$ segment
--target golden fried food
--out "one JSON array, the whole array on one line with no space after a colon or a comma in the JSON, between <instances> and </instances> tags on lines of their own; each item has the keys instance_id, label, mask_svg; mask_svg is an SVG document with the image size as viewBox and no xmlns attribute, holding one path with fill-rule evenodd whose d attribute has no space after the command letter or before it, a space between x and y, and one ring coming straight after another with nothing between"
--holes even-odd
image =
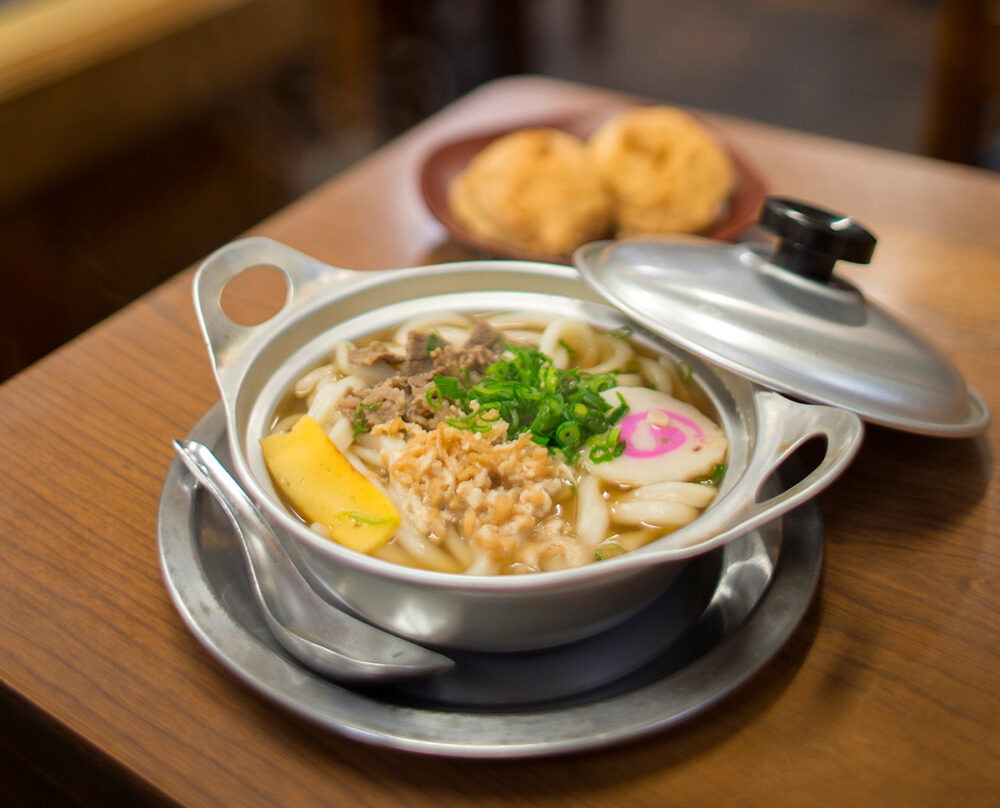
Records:
<instances>
[{"instance_id":1,"label":"golden fried food","mask_svg":"<svg viewBox=\"0 0 1000 808\"><path fill-rule=\"evenodd\" d=\"M552 128L535 128L520 130L499 138L474 157L449 188L449 207L462 224L479 237L535 253L565 255L581 244L608 235L613 228L611 195L590 159L586 143L570 134Z\"/></svg>"},{"instance_id":2,"label":"golden fried food","mask_svg":"<svg viewBox=\"0 0 1000 808\"><path fill-rule=\"evenodd\" d=\"M680 232L696 233L705 229L718 219L734 187L735 169L727 153L712 135L688 113L674 107L654 106L630 108L606 121L590 137L589 146L595 162L615 197L617 236Z\"/></svg>"}]
</instances>

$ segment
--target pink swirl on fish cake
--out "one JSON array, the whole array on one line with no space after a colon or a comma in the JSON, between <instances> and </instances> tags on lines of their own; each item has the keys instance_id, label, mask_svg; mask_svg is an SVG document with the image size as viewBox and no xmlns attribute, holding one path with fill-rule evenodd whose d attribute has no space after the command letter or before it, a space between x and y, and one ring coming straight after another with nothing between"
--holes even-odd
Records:
<instances>
[{"instance_id":1,"label":"pink swirl on fish cake","mask_svg":"<svg viewBox=\"0 0 1000 808\"><path fill-rule=\"evenodd\" d=\"M630 414L621 422L621 438L627 443L623 454L628 457L643 458L656 457L681 447L688 441L690 434L674 424L678 423L686 427L699 438L704 436L702 429L692 420L671 411L661 410L649 410ZM650 412L664 413L670 419L666 426L654 423L648 424L655 444L652 449L639 449L633 445L632 437L640 424L648 418Z\"/></svg>"}]
</instances>

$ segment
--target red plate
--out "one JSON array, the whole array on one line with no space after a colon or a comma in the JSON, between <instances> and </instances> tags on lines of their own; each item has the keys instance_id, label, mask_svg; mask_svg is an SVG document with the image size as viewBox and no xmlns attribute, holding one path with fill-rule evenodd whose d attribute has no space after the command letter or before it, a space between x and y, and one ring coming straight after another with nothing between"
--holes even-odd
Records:
<instances>
[{"instance_id":1,"label":"red plate","mask_svg":"<svg viewBox=\"0 0 1000 808\"><path fill-rule=\"evenodd\" d=\"M451 141L441 145L425 158L420 173L421 190L428 208L457 241L492 257L562 263L570 263L570 256L531 253L500 243L484 239L472 233L452 215L448 203L448 187L474 156L493 141L516 130L531 127L551 127L585 138L613 113L605 110L598 114L581 114L563 118L521 122L516 126ZM737 177L735 188L724 215L702 235L721 240L730 240L756 221L760 206L766 194L766 188L760 176L722 137L713 132L726 149L735 166Z\"/></svg>"}]
</instances>

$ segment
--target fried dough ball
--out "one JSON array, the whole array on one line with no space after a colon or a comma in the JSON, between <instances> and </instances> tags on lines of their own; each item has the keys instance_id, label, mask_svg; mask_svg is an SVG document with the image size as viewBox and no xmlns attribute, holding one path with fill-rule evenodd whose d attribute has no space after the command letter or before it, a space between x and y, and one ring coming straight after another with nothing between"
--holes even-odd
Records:
<instances>
[{"instance_id":1,"label":"fried dough ball","mask_svg":"<svg viewBox=\"0 0 1000 808\"><path fill-rule=\"evenodd\" d=\"M583 243L609 235L613 227L611 195L590 159L586 143L572 135L552 128L531 128L517 131L496 140L475 156L449 188L449 205L456 218L475 235L523 250L550 255L565 255Z\"/></svg>"},{"instance_id":2,"label":"fried dough ball","mask_svg":"<svg viewBox=\"0 0 1000 808\"><path fill-rule=\"evenodd\" d=\"M595 162L615 197L618 237L658 233L701 232L719 218L735 185L735 169L727 153L713 136L688 113L672 106L633 107L604 122L590 137L589 146Z\"/></svg>"}]
</instances>

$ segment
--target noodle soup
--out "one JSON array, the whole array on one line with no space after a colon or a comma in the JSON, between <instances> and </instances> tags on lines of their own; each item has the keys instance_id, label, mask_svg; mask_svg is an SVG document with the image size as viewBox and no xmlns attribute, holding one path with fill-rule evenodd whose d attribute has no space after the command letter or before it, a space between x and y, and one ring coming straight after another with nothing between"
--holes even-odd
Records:
<instances>
[{"instance_id":1,"label":"noodle soup","mask_svg":"<svg viewBox=\"0 0 1000 808\"><path fill-rule=\"evenodd\" d=\"M356 344L344 341L331 346L329 361L301 376L279 406L268 435L261 441L265 462L288 507L316 533L352 548L398 564L446 572L485 575L528 573L582 566L635 549L692 521L714 498L726 462L727 442L720 428L696 405L697 393L683 364L645 350L621 331L604 331L578 319L527 312L475 315L453 312L419 317Z\"/></svg>"}]
</instances>

